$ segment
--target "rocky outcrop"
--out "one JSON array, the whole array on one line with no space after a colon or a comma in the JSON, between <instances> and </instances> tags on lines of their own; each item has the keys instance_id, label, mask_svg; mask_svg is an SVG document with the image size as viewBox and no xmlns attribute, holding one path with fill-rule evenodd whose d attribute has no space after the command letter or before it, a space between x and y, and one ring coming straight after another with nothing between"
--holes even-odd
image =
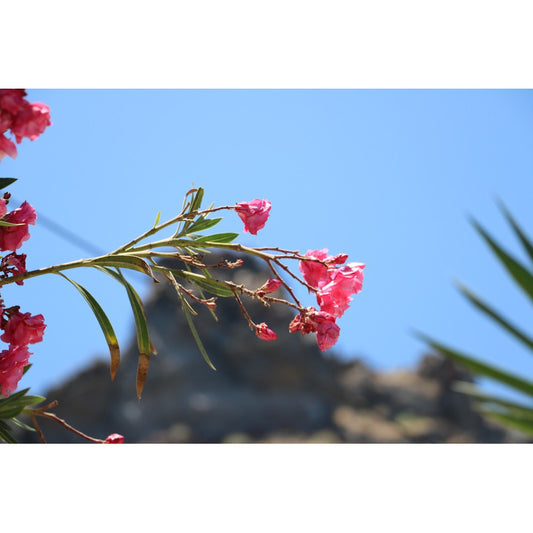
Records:
<instances>
[{"instance_id":1,"label":"rocky outcrop","mask_svg":"<svg viewBox=\"0 0 533 533\"><path fill-rule=\"evenodd\" d=\"M358 360L347 362L319 352L313 337L287 333L287 327L294 314L286 306L274 305L266 310L258 301L246 300L245 305L256 323L264 321L280 336L277 342L264 342L250 331L233 299L218 298L217 323L204 308L194 322L217 371L211 370L201 356L186 323L172 288L165 283L157 284L145 306L150 332L159 355L152 357L142 400L138 402L135 392L137 357L135 342L125 351L114 383L110 381L108 360L97 360L86 369L46 395L49 400L59 400L54 412L85 433L101 438L116 432L123 434L128 442L218 443L223 442L327 442L387 443L512 442L526 440L481 418L466 396L453 391L452 384L457 377L470 380L469 376L450 362L435 355L425 355L416 369L377 373ZM249 288L260 287L270 274L249 259L245 267L225 272L237 283L245 282ZM54 422L43 420L40 426L49 442L85 442ZM37 442L35 434L25 433L18 436L20 441Z\"/></svg>"}]
</instances>

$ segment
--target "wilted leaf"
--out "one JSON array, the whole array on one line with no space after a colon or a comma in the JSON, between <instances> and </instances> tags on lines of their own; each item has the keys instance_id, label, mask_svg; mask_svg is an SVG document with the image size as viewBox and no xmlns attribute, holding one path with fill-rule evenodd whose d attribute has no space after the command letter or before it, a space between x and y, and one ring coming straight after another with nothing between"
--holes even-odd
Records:
<instances>
[{"instance_id":1,"label":"wilted leaf","mask_svg":"<svg viewBox=\"0 0 533 533\"><path fill-rule=\"evenodd\" d=\"M139 355L139 361L137 379L137 395L140 400L141 395L146 379L146 375L148 367L151 350L151 344L145 315L141 299L135 290L118 270L118 273L107 267L102 267L96 266L94 267L105 272L113 277L123 285L126 289L135 320L137 336L137 340Z\"/></svg>"}]
</instances>

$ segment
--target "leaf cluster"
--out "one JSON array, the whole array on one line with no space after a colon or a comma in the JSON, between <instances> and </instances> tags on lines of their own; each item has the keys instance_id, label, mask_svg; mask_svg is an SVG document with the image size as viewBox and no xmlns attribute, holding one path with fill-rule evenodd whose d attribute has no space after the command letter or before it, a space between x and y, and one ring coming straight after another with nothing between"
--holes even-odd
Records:
<instances>
[{"instance_id":1,"label":"leaf cluster","mask_svg":"<svg viewBox=\"0 0 533 533\"><path fill-rule=\"evenodd\" d=\"M13 428L6 421L11 421L16 425L30 431L34 431L34 429L16 418L21 414L29 407L40 403L44 401L44 397L28 394L30 389L28 388L12 394L9 397L0 399L0 441L11 443L17 442L12 434Z\"/></svg>"},{"instance_id":2,"label":"leaf cluster","mask_svg":"<svg viewBox=\"0 0 533 533\"><path fill-rule=\"evenodd\" d=\"M529 259L529 264L523 264L496 241L484 227L475 220L470 221L474 228L488 246L495 258L499 261L518 289L526 298L533 302L533 242L525 233L505 206L500 204L502 212ZM533 404L514 402L498 396L486 394L470 383L459 382L455 384L455 390L468 395L474 400L479 411L488 417L504 425L518 430L533 437ZM479 358L463 352L441 343L422 333L416 334L435 350L466 368L476 376L488 378L506 386L510 389L533 398L533 382L499 367L484 362ZM464 285L458 283L457 288L470 304L499 327L521 343L533 354L533 337Z\"/></svg>"}]
</instances>

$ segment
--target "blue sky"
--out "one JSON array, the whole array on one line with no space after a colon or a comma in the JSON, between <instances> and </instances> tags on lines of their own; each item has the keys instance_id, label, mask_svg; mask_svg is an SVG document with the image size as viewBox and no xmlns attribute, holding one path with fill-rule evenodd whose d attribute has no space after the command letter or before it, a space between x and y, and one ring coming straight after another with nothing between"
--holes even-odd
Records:
<instances>
[{"instance_id":1,"label":"blue sky","mask_svg":"<svg viewBox=\"0 0 533 533\"><path fill-rule=\"evenodd\" d=\"M453 286L454 278L462 281L527 330L531 325L531 309L469 224L472 215L517 256L525 258L495 203L500 197L526 230L533 228L533 185L533 92L527 90L29 90L28 99L50 105L53 125L36 141L19 144L19 158L0 162L0 175L20 178L10 190L19 201L27 200L39 211L106 251L112 250L151 227L159 209L164 220L179 210L184 193L194 184L206 188L206 204L224 205L255 198L268 198L273 205L268 225L256 236L242 235L242 243L305 250L327 247L331 253L347 252L351 261L366 262L364 287L340 321L341 336L336 348L345 358L360 357L377 369L413 366L427 348L410 333L414 328L517 373L533 376L532 356L471 308ZM2 295L7 305L20 304L23 311L44 314L48 326L43 343L33 346L32 367L21 383L40 394L107 351L94 316L74 288L55 275L4 288ZM133 319L123 290L100 273L71 272L97 296L114 325L124 349L132 339ZM88 255L38 224L21 250L28 254L28 268L38 268ZM242 231L240 220L230 212L222 224L227 231ZM138 279L140 294L148 295L150 284ZM313 299L298 293L312 305Z\"/></svg>"}]
</instances>

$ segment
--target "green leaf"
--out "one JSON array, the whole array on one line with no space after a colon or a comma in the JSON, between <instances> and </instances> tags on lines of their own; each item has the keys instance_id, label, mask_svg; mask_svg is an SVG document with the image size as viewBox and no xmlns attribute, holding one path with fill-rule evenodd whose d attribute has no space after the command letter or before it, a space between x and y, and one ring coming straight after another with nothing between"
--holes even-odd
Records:
<instances>
[{"instance_id":1,"label":"green leaf","mask_svg":"<svg viewBox=\"0 0 533 533\"><path fill-rule=\"evenodd\" d=\"M23 410L29 406L38 404L45 400L45 398L41 396L31 395L25 395L31 389L27 388L20 391L13 393L9 397L0 399L0 419L10 419L20 414Z\"/></svg>"},{"instance_id":2,"label":"green leaf","mask_svg":"<svg viewBox=\"0 0 533 533\"><path fill-rule=\"evenodd\" d=\"M207 243L206 244L207 247L209 243L229 243L236 239L240 235L237 233L233 233L227 232L229 233L222 233L205 236L200 237L194 240L197 242Z\"/></svg>"},{"instance_id":3,"label":"green leaf","mask_svg":"<svg viewBox=\"0 0 533 533\"><path fill-rule=\"evenodd\" d=\"M188 213L196 211L200 209L203 198L204 192L203 188L199 187L194 193ZM174 235L183 235L188 233L188 229L191 225L193 221L184 221L183 228L180 232L179 227Z\"/></svg>"},{"instance_id":4,"label":"green leaf","mask_svg":"<svg viewBox=\"0 0 533 533\"><path fill-rule=\"evenodd\" d=\"M1 420L0 421L0 440L2 440L5 442L15 444L17 443L17 440L13 437L11 433L11 429L6 423Z\"/></svg>"},{"instance_id":5,"label":"green leaf","mask_svg":"<svg viewBox=\"0 0 533 533\"><path fill-rule=\"evenodd\" d=\"M209 229L219 223L223 218L208 219L204 217L201 217L191 225L187 230L187 234L197 233L204 230Z\"/></svg>"},{"instance_id":6,"label":"green leaf","mask_svg":"<svg viewBox=\"0 0 533 533\"><path fill-rule=\"evenodd\" d=\"M485 303L471 291L460 283L456 283L458 289L472 304L499 324L515 337L526 345L529 349L533 350L533 340L525 333L520 330L487 304Z\"/></svg>"},{"instance_id":7,"label":"green leaf","mask_svg":"<svg viewBox=\"0 0 533 533\"><path fill-rule=\"evenodd\" d=\"M429 337L416 331L415 335L419 337L434 349L449 358L459 363L475 374L487 377L502 383L533 397L533 383L522 379L505 371L484 363L468 355L461 353L435 341Z\"/></svg>"},{"instance_id":8,"label":"green leaf","mask_svg":"<svg viewBox=\"0 0 533 533\"><path fill-rule=\"evenodd\" d=\"M116 374L120 361L120 349L116 335L110 321L100 305L90 292L81 285L59 272L58 274L64 278L77 288L92 310L99 324L109 348L111 362L110 367L111 379L113 380Z\"/></svg>"},{"instance_id":9,"label":"green leaf","mask_svg":"<svg viewBox=\"0 0 533 533\"><path fill-rule=\"evenodd\" d=\"M522 245L532 261L533 261L533 243L528 238L510 213L502 202L499 202L500 208L515 232Z\"/></svg>"},{"instance_id":10,"label":"green leaf","mask_svg":"<svg viewBox=\"0 0 533 533\"><path fill-rule=\"evenodd\" d=\"M197 345L203 357L206 362L212 369L216 371L215 367L211 361L197 331L192 317L184 302L184 299L180 292L178 292L179 297L182 302L182 308L186 318L188 324Z\"/></svg>"},{"instance_id":11,"label":"green leaf","mask_svg":"<svg viewBox=\"0 0 533 533\"><path fill-rule=\"evenodd\" d=\"M151 277L156 283L160 282L155 277L151 268L146 261L139 257L132 255L110 255L112 256L107 256L91 259L90 266L98 265L99 266L119 268L124 268L139 271Z\"/></svg>"},{"instance_id":12,"label":"green leaf","mask_svg":"<svg viewBox=\"0 0 533 533\"><path fill-rule=\"evenodd\" d=\"M153 227L155 228L158 224L160 220L161 215L161 211L158 211Z\"/></svg>"},{"instance_id":13,"label":"green leaf","mask_svg":"<svg viewBox=\"0 0 533 533\"><path fill-rule=\"evenodd\" d=\"M1 177L0 180L0 190L5 188L7 187L16 181L17 181L17 178L3 177Z\"/></svg>"},{"instance_id":14,"label":"green leaf","mask_svg":"<svg viewBox=\"0 0 533 533\"><path fill-rule=\"evenodd\" d=\"M498 258L515 281L533 301L533 274L507 252L473 219L472 223L476 229L487 243Z\"/></svg>"},{"instance_id":15,"label":"green leaf","mask_svg":"<svg viewBox=\"0 0 533 533\"><path fill-rule=\"evenodd\" d=\"M16 418L12 418L11 421L16 425L25 430L35 432L36 430L35 428L28 425L21 421Z\"/></svg>"},{"instance_id":16,"label":"green leaf","mask_svg":"<svg viewBox=\"0 0 533 533\"><path fill-rule=\"evenodd\" d=\"M481 412L486 416L500 423L505 426L514 428L519 430L529 435L533 436L533 421L523 418L523 417L506 413L497 412L485 409L481 409Z\"/></svg>"},{"instance_id":17,"label":"green leaf","mask_svg":"<svg viewBox=\"0 0 533 533\"><path fill-rule=\"evenodd\" d=\"M177 276L193 283L199 287L215 295L223 297L233 297L234 295L233 291L223 282L212 278L208 278L199 274L191 272L187 272L176 269L165 269Z\"/></svg>"},{"instance_id":18,"label":"green leaf","mask_svg":"<svg viewBox=\"0 0 533 533\"><path fill-rule=\"evenodd\" d=\"M195 211L200 209L204 194L204 189L201 187L199 187L191 203L191 205L190 212Z\"/></svg>"},{"instance_id":19,"label":"green leaf","mask_svg":"<svg viewBox=\"0 0 533 533\"><path fill-rule=\"evenodd\" d=\"M22 223L14 223L8 222L4 220L0 220L0 226L8 227L13 226L18 226L25 225Z\"/></svg>"},{"instance_id":20,"label":"green leaf","mask_svg":"<svg viewBox=\"0 0 533 533\"><path fill-rule=\"evenodd\" d=\"M131 285L124 277L120 271L116 272L106 267L94 267L105 272L113 277L123 285L126 289L135 320L139 355L137 373L136 386L138 399L140 400L146 380L150 358L150 354L153 350L151 344L145 315L141 299L135 290Z\"/></svg>"},{"instance_id":21,"label":"green leaf","mask_svg":"<svg viewBox=\"0 0 533 533\"><path fill-rule=\"evenodd\" d=\"M453 384L452 389L458 392L469 395L470 397L486 406L491 408L498 407L504 408L512 413L521 415L532 420L533 420L533 405L531 407L502 398L484 393L478 390L476 386L471 383L459 381Z\"/></svg>"}]
</instances>

